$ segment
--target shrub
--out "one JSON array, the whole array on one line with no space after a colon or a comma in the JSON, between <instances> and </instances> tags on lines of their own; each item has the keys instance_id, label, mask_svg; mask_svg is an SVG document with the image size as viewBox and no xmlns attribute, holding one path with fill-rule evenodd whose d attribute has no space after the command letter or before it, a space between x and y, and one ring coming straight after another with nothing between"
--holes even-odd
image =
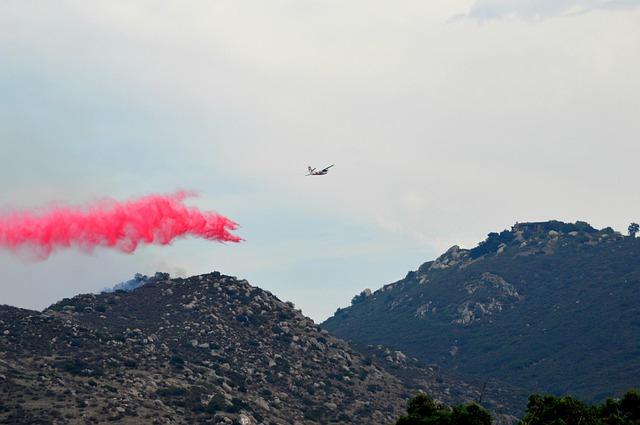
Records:
<instances>
[{"instance_id":1,"label":"shrub","mask_svg":"<svg viewBox=\"0 0 640 425\"><path fill-rule=\"evenodd\" d=\"M226 407L225 411L229 413L236 413L243 409L248 409L249 406L243 401L241 399L237 398L233 398L232 400L232 404L231 405Z\"/></svg>"},{"instance_id":2,"label":"shrub","mask_svg":"<svg viewBox=\"0 0 640 425\"><path fill-rule=\"evenodd\" d=\"M323 416L323 411L319 409L311 409L304 412L304 418L308 420L319 422L322 422Z\"/></svg>"},{"instance_id":3,"label":"shrub","mask_svg":"<svg viewBox=\"0 0 640 425\"><path fill-rule=\"evenodd\" d=\"M367 386L367 390L370 392L377 392L382 390L383 388L380 386L376 384L370 384Z\"/></svg>"},{"instance_id":4,"label":"shrub","mask_svg":"<svg viewBox=\"0 0 640 425\"><path fill-rule=\"evenodd\" d=\"M158 390L157 391L157 395L161 396L162 397L178 397L187 395L188 391L185 388L172 386L172 387L163 388Z\"/></svg>"},{"instance_id":5,"label":"shrub","mask_svg":"<svg viewBox=\"0 0 640 425\"><path fill-rule=\"evenodd\" d=\"M185 362L184 359L178 356L175 355L170 358L170 363L177 366L183 366Z\"/></svg>"},{"instance_id":6,"label":"shrub","mask_svg":"<svg viewBox=\"0 0 640 425\"><path fill-rule=\"evenodd\" d=\"M227 401L222 394L217 394L212 397L207 404L203 407L204 412L213 414L224 411L227 406Z\"/></svg>"},{"instance_id":7,"label":"shrub","mask_svg":"<svg viewBox=\"0 0 640 425\"><path fill-rule=\"evenodd\" d=\"M58 368L75 375L85 376L98 377L103 375L103 371L99 366L93 365L81 360L75 359L73 360L63 361L58 364Z\"/></svg>"},{"instance_id":8,"label":"shrub","mask_svg":"<svg viewBox=\"0 0 640 425\"><path fill-rule=\"evenodd\" d=\"M135 368L139 365L138 364L135 360L130 359L126 359L125 361L124 359L123 365L128 368Z\"/></svg>"}]
</instances>

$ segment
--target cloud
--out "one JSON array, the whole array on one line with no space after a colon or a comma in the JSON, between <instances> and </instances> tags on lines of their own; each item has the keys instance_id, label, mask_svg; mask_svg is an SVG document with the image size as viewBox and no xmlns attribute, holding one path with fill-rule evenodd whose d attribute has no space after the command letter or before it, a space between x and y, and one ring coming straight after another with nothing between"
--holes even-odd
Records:
<instances>
[{"instance_id":1,"label":"cloud","mask_svg":"<svg viewBox=\"0 0 640 425\"><path fill-rule=\"evenodd\" d=\"M481 20L512 16L516 16L529 19L542 19L551 17L562 16L575 15L597 10L606 10L634 8L640 6L640 1L636 0L476 0L471 7L470 11L464 16L476 18Z\"/></svg>"}]
</instances>

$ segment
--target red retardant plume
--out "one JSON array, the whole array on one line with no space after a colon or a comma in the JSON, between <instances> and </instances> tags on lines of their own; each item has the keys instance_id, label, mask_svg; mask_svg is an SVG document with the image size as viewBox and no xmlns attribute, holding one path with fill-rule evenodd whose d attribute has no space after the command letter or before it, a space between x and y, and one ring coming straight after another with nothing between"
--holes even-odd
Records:
<instances>
[{"instance_id":1,"label":"red retardant plume","mask_svg":"<svg viewBox=\"0 0 640 425\"><path fill-rule=\"evenodd\" d=\"M141 243L167 245L177 238L191 235L205 239L222 242L239 242L243 240L229 232L237 228L237 224L227 218L212 212L203 212L195 208L184 205L183 201L189 195L183 191L169 196L152 195L126 202L103 201L87 207L56 207L47 209L38 213L23 211L0 214L0 247L16 251L26 248L33 251L41 258L46 258L54 251L61 248L77 247L88 252L99 246L113 248L126 253L133 253Z\"/></svg>"}]
</instances>

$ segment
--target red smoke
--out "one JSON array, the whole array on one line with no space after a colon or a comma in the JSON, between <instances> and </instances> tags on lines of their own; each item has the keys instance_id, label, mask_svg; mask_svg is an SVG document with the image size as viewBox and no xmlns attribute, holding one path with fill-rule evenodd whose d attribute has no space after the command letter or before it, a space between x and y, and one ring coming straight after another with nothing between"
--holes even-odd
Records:
<instances>
[{"instance_id":1,"label":"red smoke","mask_svg":"<svg viewBox=\"0 0 640 425\"><path fill-rule=\"evenodd\" d=\"M168 196L153 195L122 203L114 201L103 201L85 208L75 207L56 207L37 213L25 211L0 214L0 246L15 251L21 248L31 249L42 258L47 258L55 249L74 247L87 251L91 251L98 246L114 248L126 253L133 253L141 243L167 245L176 238L190 235L220 242L238 242L242 239L229 232L237 228L237 224L227 218L212 212L203 212L195 208L184 205L183 201L188 196L184 191Z\"/></svg>"}]
</instances>

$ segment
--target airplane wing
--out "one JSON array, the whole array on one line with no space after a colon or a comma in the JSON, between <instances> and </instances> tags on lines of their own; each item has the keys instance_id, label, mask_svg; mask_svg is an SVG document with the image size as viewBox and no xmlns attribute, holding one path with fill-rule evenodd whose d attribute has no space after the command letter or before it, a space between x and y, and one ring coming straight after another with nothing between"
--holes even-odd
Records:
<instances>
[{"instance_id":1,"label":"airplane wing","mask_svg":"<svg viewBox=\"0 0 640 425\"><path fill-rule=\"evenodd\" d=\"M333 164L323 169L322 171L327 171L336 164Z\"/></svg>"}]
</instances>

